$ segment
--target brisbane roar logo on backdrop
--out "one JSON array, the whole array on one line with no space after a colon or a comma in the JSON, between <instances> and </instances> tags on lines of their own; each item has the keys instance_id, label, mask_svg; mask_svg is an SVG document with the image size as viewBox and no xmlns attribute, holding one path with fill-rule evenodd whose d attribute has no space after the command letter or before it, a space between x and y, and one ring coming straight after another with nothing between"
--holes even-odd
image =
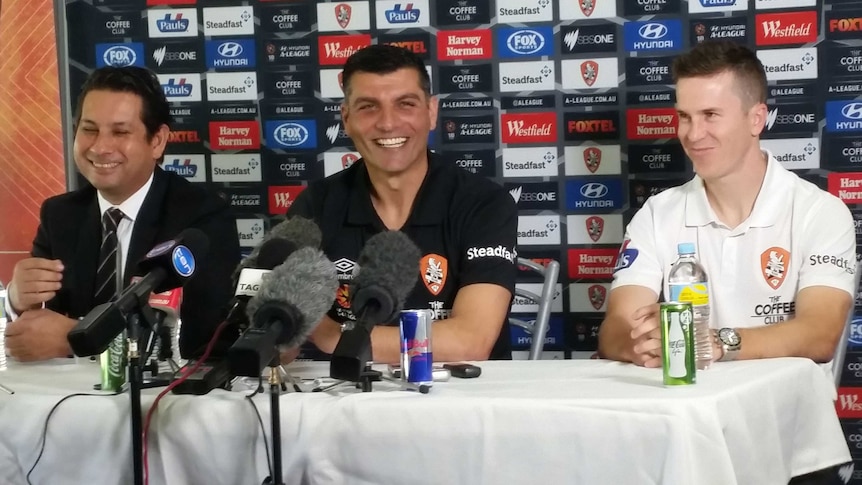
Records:
<instances>
[{"instance_id":1,"label":"brisbane roar logo on backdrop","mask_svg":"<svg viewBox=\"0 0 862 485\"><path fill-rule=\"evenodd\" d=\"M607 290L604 286L596 284L598 285L591 285L588 289L588 294L589 300L591 304L597 311L600 310L606 300Z\"/></svg>"},{"instance_id":2,"label":"brisbane roar logo on backdrop","mask_svg":"<svg viewBox=\"0 0 862 485\"><path fill-rule=\"evenodd\" d=\"M764 278L772 289L777 290L782 284L785 279L790 263L790 253L785 249L778 247L771 247L761 253L761 271Z\"/></svg>"},{"instance_id":3,"label":"brisbane roar logo on backdrop","mask_svg":"<svg viewBox=\"0 0 862 485\"><path fill-rule=\"evenodd\" d=\"M587 17L591 16L591 15L595 9L596 3L599 0L579 0L578 4L583 14Z\"/></svg>"},{"instance_id":4,"label":"brisbane roar logo on backdrop","mask_svg":"<svg viewBox=\"0 0 862 485\"><path fill-rule=\"evenodd\" d=\"M342 28L347 28L350 22L352 11L352 6L342 3L335 6L335 16L338 23Z\"/></svg>"},{"instance_id":5,"label":"brisbane roar logo on backdrop","mask_svg":"<svg viewBox=\"0 0 862 485\"><path fill-rule=\"evenodd\" d=\"M604 225L604 219L598 216L591 216L585 220L587 233L592 240L596 242L600 239L603 233Z\"/></svg>"},{"instance_id":6,"label":"brisbane roar logo on backdrop","mask_svg":"<svg viewBox=\"0 0 862 485\"><path fill-rule=\"evenodd\" d=\"M599 65L597 62L590 60L581 63L580 67L581 75L585 84L589 87L593 86L598 76L599 70Z\"/></svg>"},{"instance_id":7,"label":"brisbane roar logo on backdrop","mask_svg":"<svg viewBox=\"0 0 862 485\"><path fill-rule=\"evenodd\" d=\"M600 148L594 147L590 147L585 149L583 153L584 162L586 167L591 173L595 173L600 166L602 157L602 152Z\"/></svg>"},{"instance_id":8,"label":"brisbane roar logo on backdrop","mask_svg":"<svg viewBox=\"0 0 862 485\"><path fill-rule=\"evenodd\" d=\"M437 254L432 253L424 256L420 262L420 273L424 284L426 288L432 295L437 296L442 290L445 284L448 274L448 262L446 258Z\"/></svg>"}]
</instances>

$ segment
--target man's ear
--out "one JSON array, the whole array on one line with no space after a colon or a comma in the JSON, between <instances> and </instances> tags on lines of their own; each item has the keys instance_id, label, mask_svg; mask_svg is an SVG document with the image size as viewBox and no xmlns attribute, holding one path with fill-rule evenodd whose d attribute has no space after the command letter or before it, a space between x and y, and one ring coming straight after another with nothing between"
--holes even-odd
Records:
<instances>
[{"instance_id":1,"label":"man's ear","mask_svg":"<svg viewBox=\"0 0 862 485\"><path fill-rule=\"evenodd\" d=\"M159 128L153 135L150 141L151 150L153 159L156 160L160 159L163 155L170 135L170 129L166 124L162 124Z\"/></svg>"}]
</instances>

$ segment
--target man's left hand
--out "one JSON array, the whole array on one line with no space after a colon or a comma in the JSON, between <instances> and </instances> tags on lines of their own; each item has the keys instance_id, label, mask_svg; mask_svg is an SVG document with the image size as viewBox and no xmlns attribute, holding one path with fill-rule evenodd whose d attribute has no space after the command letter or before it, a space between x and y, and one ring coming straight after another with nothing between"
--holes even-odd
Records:
<instances>
[{"instance_id":1,"label":"man's left hand","mask_svg":"<svg viewBox=\"0 0 862 485\"><path fill-rule=\"evenodd\" d=\"M66 335L76 326L76 320L69 318L47 309L28 310L14 321L7 324L5 335L5 342L6 350L10 356L22 362L37 361L66 357L72 353Z\"/></svg>"}]
</instances>

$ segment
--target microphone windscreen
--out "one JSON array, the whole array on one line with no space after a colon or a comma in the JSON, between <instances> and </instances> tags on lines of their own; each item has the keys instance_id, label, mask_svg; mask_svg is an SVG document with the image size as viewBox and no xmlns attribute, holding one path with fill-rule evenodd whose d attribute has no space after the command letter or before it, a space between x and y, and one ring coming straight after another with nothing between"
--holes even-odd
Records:
<instances>
[{"instance_id":1,"label":"microphone windscreen","mask_svg":"<svg viewBox=\"0 0 862 485\"><path fill-rule=\"evenodd\" d=\"M260 251L257 260L256 268L270 270L285 261L287 257L297 249L297 245L289 240L278 238L268 240L261 245Z\"/></svg>"},{"instance_id":2,"label":"microphone windscreen","mask_svg":"<svg viewBox=\"0 0 862 485\"><path fill-rule=\"evenodd\" d=\"M349 291L351 298L368 288L378 287L394 299L395 307L392 314L397 314L403 307L404 303L418 281L421 251L406 234L399 231L384 231L369 238L359 255L357 263L358 269L351 283ZM363 308L352 308L354 315L360 313Z\"/></svg>"},{"instance_id":3,"label":"microphone windscreen","mask_svg":"<svg viewBox=\"0 0 862 485\"><path fill-rule=\"evenodd\" d=\"M322 235L318 226L311 220L296 216L279 223L272 227L270 231L265 235L260 245L255 247L249 255L241 261L233 276L234 283L236 282L237 276L243 268L264 268L259 261L261 251L266 244L271 240L280 239L288 241L293 244L295 248L310 247L316 248L320 246L322 239ZM265 268L268 269L284 261L285 257L274 264Z\"/></svg>"}]
</instances>

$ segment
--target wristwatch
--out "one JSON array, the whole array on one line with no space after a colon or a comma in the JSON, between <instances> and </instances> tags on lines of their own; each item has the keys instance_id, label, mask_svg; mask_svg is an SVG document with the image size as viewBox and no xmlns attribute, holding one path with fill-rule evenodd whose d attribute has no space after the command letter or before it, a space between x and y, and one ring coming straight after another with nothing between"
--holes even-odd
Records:
<instances>
[{"instance_id":1,"label":"wristwatch","mask_svg":"<svg viewBox=\"0 0 862 485\"><path fill-rule=\"evenodd\" d=\"M723 328L718 331L717 335L719 342L722 346L724 351L723 356L718 360L723 361L729 361L736 360L741 348L741 338L738 332L733 328Z\"/></svg>"}]
</instances>

